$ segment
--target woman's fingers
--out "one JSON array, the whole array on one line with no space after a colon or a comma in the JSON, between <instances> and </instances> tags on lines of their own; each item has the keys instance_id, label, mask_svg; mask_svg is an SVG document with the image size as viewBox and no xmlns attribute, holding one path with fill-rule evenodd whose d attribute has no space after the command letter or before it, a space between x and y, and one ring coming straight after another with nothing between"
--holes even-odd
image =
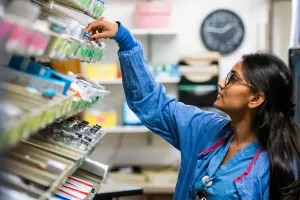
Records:
<instances>
[{"instance_id":1,"label":"woman's fingers","mask_svg":"<svg viewBox=\"0 0 300 200\"><path fill-rule=\"evenodd\" d=\"M89 24L86 29L86 32L93 34L92 38L95 39L109 38L113 38L117 32L118 30L118 25L117 23L113 23L105 20L103 17L98 20L94 22Z\"/></svg>"},{"instance_id":2,"label":"woman's fingers","mask_svg":"<svg viewBox=\"0 0 300 200\"><path fill-rule=\"evenodd\" d=\"M86 29L86 32L92 33L94 30L100 30L106 28L104 27L106 23L105 22L104 18L100 18L100 19L89 24L88 25Z\"/></svg>"},{"instance_id":3,"label":"woman's fingers","mask_svg":"<svg viewBox=\"0 0 300 200\"><path fill-rule=\"evenodd\" d=\"M92 38L95 40L96 39L111 38L114 36L108 31L103 31L105 32L98 33L93 35Z\"/></svg>"}]
</instances>

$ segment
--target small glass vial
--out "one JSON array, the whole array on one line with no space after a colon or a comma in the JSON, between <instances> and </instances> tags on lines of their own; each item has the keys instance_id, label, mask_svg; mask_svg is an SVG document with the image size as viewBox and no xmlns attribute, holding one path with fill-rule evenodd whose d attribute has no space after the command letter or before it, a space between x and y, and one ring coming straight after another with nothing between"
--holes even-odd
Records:
<instances>
[{"instance_id":1,"label":"small glass vial","mask_svg":"<svg viewBox=\"0 0 300 200\"><path fill-rule=\"evenodd\" d=\"M69 145L71 142L71 138L73 134L67 131L63 130L61 131L62 135L60 142L66 145Z\"/></svg>"},{"instance_id":2,"label":"small glass vial","mask_svg":"<svg viewBox=\"0 0 300 200\"><path fill-rule=\"evenodd\" d=\"M79 148L86 151L87 150L88 150L92 141L92 139L86 136L85 135L82 139L81 137L81 141L79 147Z\"/></svg>"},{"instance_id":3,"label":"small glass vial","mask_svg":"<svg viewBox=\"0 0 300 200\"><path fill-rule=\"evenodd\" d=\"M84 139L89 142L86 143L86 150L89 150L91 147L92 142L93 144L93 139L92 138L88 136L84 136Z\"/></svg>"},{"instance_id":4,"label":"small glass vial","mask_svg":"<svg viewBox=\"0 0 300 200\"><path fill-rule=\"evenodd\" d=\"M90 55L92 52L92 46L90 42L91 42L91 39L92 35L86 32L85 34L84 32L84 38L83 38L85 42L85 46L84 59L85 62L91 62L91 58L92 59Z\"/></svg>"},{"instance_id":5,"label":"small glass vial","mask_svg":"<svg viewBox=\"0 0 300 200\"><path fill-rule=\"evenodd\" d=\"M78 133L76 133L72 135L71 138L70 142L70 146L73 147L77 148L80 144L82 136L82 134Z\"/></svg>"}]
</instances>

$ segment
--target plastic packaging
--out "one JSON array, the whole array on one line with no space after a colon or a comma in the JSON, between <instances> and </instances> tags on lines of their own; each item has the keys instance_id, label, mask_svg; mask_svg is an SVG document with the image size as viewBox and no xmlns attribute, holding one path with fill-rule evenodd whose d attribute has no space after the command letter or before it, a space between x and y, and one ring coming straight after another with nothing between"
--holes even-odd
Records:
<instances>
[{"instance_id":1,"label":"plastic packaging","mask_svg":"<svg viewBox=\"0 0 300 200\"><path fill-rule=\"evenodd\" d=\"M52 59L56 59L63 58L63 46L65 42L64 43L64 38L58 35L52 34L50 40L50 42L46 51L46 56L47 56Z\"/></svg>"},{"instance_id":2,"label":"plastic packaging","mask_svg":"<svg viewBox=\"0 0 300 200\"><path fill-rule=\"evenodd\" d=\"M92 160L88 158L87 158L85 163L80 167L85 170L93 173L103 178L104 179L106 178L108 171L109 166L107 165L102 164L98 162Z\"/></svg>"},{"instance_id":3,"label":"plastic packaging","mask_svg":"<svg viewBox=\"0 0 300 200\"><path fill-rule=\"evenodd\" d=\"M64 33L72 37L74 37L75 32L76 34L75 30L76 30L78 26L80 26L78 21L68 19L70 20L67 21L67 25L65 30Z\"/></svg>"},{"instance_id":4,"label":"plastic packaging","mask_svg":"<svg viewBox=\"0 0 300 200\"><path fill-rule=\"evenodd\" d=\"M1 40L6 42L5 47L7 52L12 53L23 55L32 56L40 56L46 48L48 42L48 38L46 36L35 29L32 28L32 24L36 21L40 13L40 7L36 4L29 1L20 0L16 0L11 2L8 6L6 10L6 17L1 25L1 30L6 34L8 33L9 37L7 39L1 38ZM6 32L9 27L10 31ZM26 7L26 9L23 8Z\"/></svg>"},{"instance_id":5,"label":"plastic packaging","mask_svg":"<svg viewBox=\"0 0 300 200\"><path fill-rule=\"evenodd\" d=\"M111 93L107 91L102 89L97 85L96 84L92 84L86 81L81 79L77 79L75 75L72 73L68 73L68 76L72 78L73 79L73 83L71 85L71 91L75 93L76 97L76 101L78 101L81 99L88 102L92 102L95 101L96 98L101 98L98 100L102 100L103 97L110 94Z\"/></svg>"},{"instance_id":6,"label":"plastic packaging","mask_svg":"<svg viewBox=\"0 0 300 200\"><path fill-rule=\"evenodd\" d=\"M30 44L32 38L35 32L25 25L23 25L20 23L16 23L12 25L13 27L8 39L5 47L7 52L19 54L24 55L26 55L26 51Z\"/></svg>"},{"instance_id":7,"label":"plastic packaging","mask_svg":"<svg viewBox=\"0 0 300 200\"><path fill-rule=\"evenodd\" d=\"M70 33L71 36L77 39L82 39L84 36L85 27L81 25L77 25Z\"/></svg>"},{"instance_id":8,"label":"plastic packaging","mask_svg":"<svg viewBox=\"0 0 300 200\"><path fill-rule=\"evenodd\" d=\"M62 19L63 18L53 17L48 17L49 27L50 30L58 34L66 33L65 32L68 26L68 22Z\"/></svg>"},{"instance_id":9,"label":"plastic packaging","mask_svg":"<svg viewBox=\"0 0 300 200\"><path fill-rule=\"evenodd\" d=\"M26 0L15 0L11 2L6 9L6 13L10 15L13 15L18 16L32 23L37 19L40 13L40 6L39 6L36 4ZM27 9L24 9L25 8Z\"/></svg>"},{"instance_id":10,"label":"plastic packaging","mask_svg":"<svg viewBox=\"0 0 300 200\"><path fill-rule=\"evenodd\" d=\"M88 7L87 13L92 16L93 16L93 14L94 10L97 5L97 0L92 0L92 1L89 8Z\"/></svg>"},{"instance_id":11,"label":"plastic packaging","mask_svg":"<svg viewBox=\"0 0 300 200\"><path fill-rule=\"evenodd\" d=\"M40 56L44 55L45 52L48 44L49 42L50 36L48 36L47 32L48 28L48 24L46 21L38 20L34 23L34 25L33 29L35 30L33 37L27 49L27 53L30 55L35 56Z\"/></svg>"},{"instance_id":12,"label":"plastic packaging","mask_svg":"<svg viewBox=\"0 0 300 200\"><path fill-rule=\"evenodd\" d=\"M70 59L77 59L77 53L79 50L81 46L80 46L81 44L79 40L74 38L71 38L69 39L71 44L70 51L68 53L67 57Z\"/></svg>"},{"instance_id":13,"label":"plastic packaging","mask_svg":"<svg viewBox=\"0 0 300 200\"><path fill-rule=\"evenodd\" d=\"M97 19L101 17L103 15L104 11L104 2L100 0L93 0L91 4L90 5L89 10L88 8L87 13Z\"/></svg>"},{"instance_id":14,"label":"plastic packaging","mask_svg":"<svg viewBox=\"0 0 300 200\"><path fill-rule=\"evenodd\" d=\"M87 33L84 33L84 36L82 42L81 40L80 48L77 52L77 58L81 60L83 62L88 62L89 60L87 55L88 55L90 47L90 40L91 34Z\"/></svg>"},{"instance_id":15,"label":"plastic packaging","mask_svg":"<svg viewBox=\"0 0 300 200\"><path fill-rule=\"evenodd\" d=\"M86 121L82 121L76 120L73 118L68 118L70 119L62 120L58 120L53 123L53 124L42 131L39 132L40 136L44 137L46 139L55 141L69 147L74 147L72 148L78 149L78 148L84 151L90 150L91 147L101 139L102 133L100 130L102 126L96 125L92 127L88 126L89 123Z\"/></svg>"},{"instance_id":16,"label":"plastic packaging","mask_svg":"<svg viewBox=\"0 0 300 200\"><path fill-rule=\"evenodd\" d=\"M92 188L93 188L93 184L84 180L78 178L73 176L71 176L71 178L70 176L66 182L70 184L72 184L80 188L86 189L87 191L91 192Z\"/></svg>"},{"instance_id":17,"label":"plastic packaging","mask_svg":"<svg viewBox=\"0 0 300 200\"><path fill-rule=\"evenodd\" d=\"M96 18L98 18L102 17L102 16L104 12L105 7L104 6L104 2L100 0L97 0L97 7L95 11L93 16Z\"/></svg>"}]
</instances>

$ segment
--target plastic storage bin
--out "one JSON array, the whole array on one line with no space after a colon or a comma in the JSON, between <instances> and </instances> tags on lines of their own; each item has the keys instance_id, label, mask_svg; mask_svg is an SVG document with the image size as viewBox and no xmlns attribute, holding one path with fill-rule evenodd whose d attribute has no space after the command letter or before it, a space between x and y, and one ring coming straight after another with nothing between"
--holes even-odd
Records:
<instances>
[{"instance_id":1,"label":"plastic storage bin","mask_svg":"<svg viewBox=\"0 0 300 200\"><path fill-rule=\"evenodd\" d=\"M164 28L168 27L171 10L172 8L171 3L154 1L152 2L138 2L136 5L136 27L139 28Z\"/></svg>"}]
</instances>

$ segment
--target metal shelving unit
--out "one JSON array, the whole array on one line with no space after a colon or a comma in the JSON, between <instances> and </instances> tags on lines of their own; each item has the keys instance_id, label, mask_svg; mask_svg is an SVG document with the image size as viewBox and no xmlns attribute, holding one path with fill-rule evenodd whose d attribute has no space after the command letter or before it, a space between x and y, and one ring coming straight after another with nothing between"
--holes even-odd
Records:
<instances>
[{"instance_id":1,"label":"metal shelving unit","mask_svg":"<svg viewBox=\"0 0 300 200\"><path fill-rule=\"evenodd\" d=\"M41 5L42 6L44 10L48 11L48 12L52 10L54 12L59 15L63 16L67 16L71 18L73 17L68 15L67 15L64 13L59 13L59 7L64 7L68 9L70 9L79 13L81 13L87 15L87 16L96 19L88 13L87 14L86 10L79 5L74 2L76 1L70 0L31 0Z\"/></svg>"},{"instance_id":2,"label":"metal shelving unit","mask_svg":"<svg viewBox=\"0 0 300 200\"><path fill-rule=\"evenodd\" d=\"M54 92L50 93L31 87L33 83L35 84L42 83L46 79L27 82L32 77L36 78L40 75L42 76L49 72L45 67L39 68L39 74L29 73L28 71L8 68L12 66L0 66L6 70L13 70L17 71L14 77L21 77L22 80L13 81L1 76L0 89L0 94L6 97L0 100L6 105L14 105L19 108L11 118L4 118L4 123L0 127L0 149L2 153L1 162L5 161L8 167L4 167L0 169L0 185L18 192L23 195L27 194L29 199L33 199L44 200L53 198L53 196L62 186L70 176L76 177L88 182L92 183L93 187L87 198L89 200L94 198L101 184L107 173L108 167L103 165L98 166L93 163L92 173L80 168L89 164L89 157L100 144L106 132L99 128L96 134L101 134L101 137L91 139L87 146L81 149L59 141L44 137L41 133L60 118L64 119L79 114L102 100L109 92L102 89L97 86L97 96L89 99L81 97L79 92L74 91ZM64 60L71 59L70 55L75 43L98 50L98 46L92 46L92 42L88 42L74 38L70 35L56 33L35 24L26 23L22 17L15 16L11 14L5 15L0 19L1 33L5 35L0 39L1 45L1 52L6 52L11 55L17 54L20 57L28 59L25 63L33 62L34 58L41 57L51 60ZM61 57L52 57L48 54L39 55L35 54L30 54L27 50L18 52L18 47L13 50L9 49L8 40L6 41L2 38L10 38L11 31L16 27L20 27L21 31L26 30L26 44L30 41L37 46L37 41L41 42L41 38L37 39L37 35L41 35L49 37L48 43L44 48L48 50L51 46L49 41L53 41L54 47L57 47L58 42L64 41L60 46L64 48L68 45L69 49L64 49L65 56ZM73 1L28 0L28 2L37 3L41 8L40 22L46 18L42 18L51 15L74 20L75 18L61 11L59 7L77 12L83 15L89 14L84 9ZM58 80L63 79L64 75L52 73L52 75L48 74L47 80L53 79ZM96 167L105 172L103 173L97 173ZM66 88L67 83L62 84L58 87ZM73 78L69 78L70 82L68 84L70 89ZM60 130L59 134L69 132L64 130ZM4 31L3 27L10 28ZM10 109L0 105L4 109ZM31 53L36 53L33 49ZM27 77L22 79L22 75ZM69 134L74 133L70 131ZM90 15L88 17L94 17Z\"/></svg>"},{"instance_id":3,"label":"metal shelving unit","mask_svg":"<svg viewBox=\"0 0 300 200\"><path fill-rule=\"evenodd\" d=\"M29 97L31 102L35 101L37 103L32 105L33 107L19 116L17 122L15 118L5 123L2 132L0 136L0 144L1 150L18 144L21 139L26 139L37 132L39 130L54 122L57 119L64 117L75 115L87 109L100 101L100 98L96 99L92 102L87 102L81 101L77 102L73 101L73 96L66 96L60 95L50 100L41 96L35 96L29 93L26 88L14 84L2 83L0 86L0 88L4 94L6 94L7 101L16 101L14 97L18 96L22 102Z\"/></svg>"},{"instance_id":4,"label":"metal shelving unit","mask_svg":"<svg viewBox=\"0 0 300 200\"><path fill-rule=\"evenodd\" d=\"M52 193L58 189L66 180L69 176L73 175L82 165L86 160L94 151L97 146L101 143L102 139L105 134L105 132L103 132L103 134L99 141L95 143L93 147L88 151L82 151L74 148L66 147L60 144L53 142L46 141L42 139L37 136L34 136L28 140L24 141L22 141L22 145L28 145L34 147L43 151L45 151L62 158L69 160L72 164L53 182L47 192L42 195L39 199L40 200L47 199L51 197ZM96 188L100 189L100 184L99 182L99 187Z\"/></svg>"}]
</instances>

